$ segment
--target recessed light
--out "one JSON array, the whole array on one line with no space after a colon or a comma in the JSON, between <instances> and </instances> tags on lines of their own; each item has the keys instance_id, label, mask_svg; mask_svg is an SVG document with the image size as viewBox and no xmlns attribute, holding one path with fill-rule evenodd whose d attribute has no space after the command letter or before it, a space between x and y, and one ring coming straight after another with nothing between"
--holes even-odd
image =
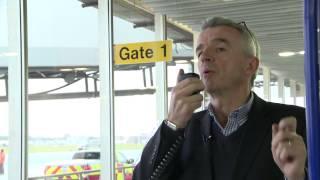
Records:
<instances>
[{"instance_id":1,"label":"recessed light","mask_svg":"<svg viewBox=\"0 0 320 180\"><path fill-rule=\"evenodd\" d=\"M285 52L281 52L277 54L281 57L287 57L292 56L296 54L295 52L287 51Z\"/></svg>"},{"instance_id":2,"label":"recessed light","mask_svg":"<svg viewBox=\"0 0 320 180\"><path fill-rule=\"evenodd\" d=\"M192 59L191 61L195 63L198 63L198 59Z\"/></svg>"},{"instance_id":3,"label":"recessed light","mask_svg":"<svg viewBox=\"0 0 320 180\"><path fill-rule=\"evenodd\" d=\"M186 64L190 62L186 60L185 60L178 60L174 62L177 64Z\"/></svg>"},{"instance_id":4,"label":"recessed light","mask_svg":"<svg viewBox=\"0 0 320 180\"><path fill-rule=\"evenodd\" d=\"M84 67L80 68L75 68L75 70L80 71L88 70L88 68Z\"/></svg>"},{"instance_id":5,"label":"recessed light","mask_svg":"<svg viewBox=\"0 0 320 180\"><path fill-rule=\"evenodd\" d=\"M60 69L60 71L68 72L69 71L73 71L73 69L67 68L62 68L64 69Z\"/></svg>"},{"instance_id":6,"label":"recessed light","mask_svg":"<svg viewBox=\"0 0 320 180\"><path fill-rule=\"evenodd\" d=\"M303 55L305 54L305 51L299 51L298 54Z\"/></svg>"}]
</instances>

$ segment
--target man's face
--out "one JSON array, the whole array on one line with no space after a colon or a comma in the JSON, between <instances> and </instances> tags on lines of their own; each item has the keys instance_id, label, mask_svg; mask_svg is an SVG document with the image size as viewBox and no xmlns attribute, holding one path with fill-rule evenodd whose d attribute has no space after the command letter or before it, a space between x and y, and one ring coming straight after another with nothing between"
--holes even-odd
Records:
<instances>
[{"instance_id":1,"label":"man's face","mask_svg":"<svg viewBox=\"0 0 320 180\"><path fill-rule=\"evenodd\" d=\"M240 34L236 29L230 27L224 26L216 26L218 27L208 28L200 33L197 44L196 52L199 62L199 71L207 92L211 93L216 92L222 91L235 90L241 86L248 84L248 79L250 79L251 74L247 71L249 60L244 51L243 44L244 44Z\"/></svg>"}]
</instances>

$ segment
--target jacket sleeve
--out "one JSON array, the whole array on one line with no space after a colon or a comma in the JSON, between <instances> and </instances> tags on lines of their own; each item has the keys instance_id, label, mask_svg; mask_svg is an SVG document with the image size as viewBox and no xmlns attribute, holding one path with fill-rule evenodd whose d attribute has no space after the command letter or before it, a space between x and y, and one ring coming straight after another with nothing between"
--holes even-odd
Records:
<instances>
[{"instance_id":1,"label":"jacket sleeve","mask_svg":"<svg viewBox=\"0 0 320 180\"><path fill-rule=\"evenodd\" d=\"M178 170L178 163L177 159L184 137L184 130L180 130L176 131L171 130L166 124L162 123L154 135L149 141L146 145L143 151L140 161L135 168L133 174L133 180L166 180L173 179L169 177L174 177Z\"/></svg>"}]
</instances>

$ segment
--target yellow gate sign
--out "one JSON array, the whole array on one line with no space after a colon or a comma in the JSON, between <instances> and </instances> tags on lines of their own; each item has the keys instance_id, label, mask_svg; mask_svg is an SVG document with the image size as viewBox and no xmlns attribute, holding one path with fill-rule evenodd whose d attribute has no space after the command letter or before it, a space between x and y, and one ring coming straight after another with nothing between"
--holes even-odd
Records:
<instances>
[{"instance_id":1,"label":"yellow gate sign","mask_svg":"<svg viewBox=\"0 0 320 180\"><path fill-rule=\"evenodd\" d=\"M114 50L115 64L119 65L122 64L132 64L149 63L163 61L171 61L172 59L172 41L170 40L166 40L164 41L144 42L136 43L122 44L116 45L114 46Z\"/></svg>"}]
</instances>

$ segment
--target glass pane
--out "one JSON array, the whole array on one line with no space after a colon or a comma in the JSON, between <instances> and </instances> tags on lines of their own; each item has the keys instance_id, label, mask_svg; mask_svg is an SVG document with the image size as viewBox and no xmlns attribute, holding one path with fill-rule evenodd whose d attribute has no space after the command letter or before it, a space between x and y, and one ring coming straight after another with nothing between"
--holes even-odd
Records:
<instances>
[{"instance_id":1,"label":"glass pane","mask_svg":"<svg viewBox=\"0 0 320 180\"><path fill-rule=\"evenodd\" d=\"M82 173L82 177L99 177L100 161L100 121L99 112L100 108L99 101L98 36L98 17L96 8L83 8L81 2L77 1L51 0L38 1L36 0L28 0L29 66L29 156L28 172L29 177L46 176L64 173L75 173L89 170L98 171L91 173ZM80 179L79 175L74 174L62 176L65 178Z\"/></svg>"},{"instance_id":2,"label":"glass pane","mask_svg":"<svg viewBox=\"0 0 320 180\"><path fill-rule=\"evenodd\" d=\"M19 134L21 130L16 124L21 124L21 118L19 111L21 107L20 103L16 103L19 98L21 99L20 94L21 93L20 86L20 80L18 76L20 67L21 66L19 53L20 43L19 10L19 0L1 0L0 3L0 180L6 180L20 177L20 168L13 169L12 167L22 167L19 160L20 156L20 149L15 145L20 145L18 141L22 139ZM14 170L16 174L12 174Z\"/></svg>"},{"instance_id":3,"label":"glass pane","mask_svg":"<svg viewBox=\"0 0 320 180\"><path fill-rule=\"evenodd\" d=\"M155 131L159 122L156 118L156 96L155 92L156 82L156 77L154 63L148 64L116 65L114 74L115 98L115 126L116 158L116 173L115 175L117 180L130 180L132 177L133 168L138 162L143 148L147 141ZM146 42L155 40L155 34L151 29L142 27L140 28L134 28L135 24L133 20L139 17L139 12L132 6L128 4L124 6L118 1L114 1L114 41L115 45L129 43ZM123 8L128 5L129 5L124 14ZM147 20L152 21L152 19Z\"/></svg>"},{"instance_id":4,"label":"glass pane","mask_svg":"<svg viewBox=\"0 0 320 180\"><path fill-rule=\"evenodd\" d=\"M157 119L156 112L156 76L162 74L156 74L155 63L148 64L116 65L114 74L115 90L116 94L115 101L115 124L116 146L116 176L118 180L131 178L132 173L132 169L138 162L143 148L146 143L155 132L163 119ZM115 45L119 44L145 42L156 40L154 29L153 16L145 17L141 17L141 11L133 6L129 3L125 5L116 0L114 3L114 37ZM189 39L188 45L181 43L176 43L174 37L178 39L176 32L171 27L171 31L168 31L168 38L173 40L173 50L174 61L167 63L167 78L169 92L168 99L170 102L170 89L176 84L177 74L179 69L183 69L187 72L194 72L194 65L192 51L193 51L192 42L192 35L190 32L186 38ZM118 157L123 156L123 161ZM186 37L180 35L182 39Z\"/></svg>"},{"instance_id":5,"label":"glass pane","mask_svg":"<svg viewBox=\"0 0 320 180\"><path fill-rule=\"evenodd\" d=\"M8 179L8 171L7 173L8 164L7 155L8 149L9 123L8 125L9 119L8 114L9 107L7 94L8 70L8 59L7 55L8 51L8 30L9 26L7 22L7 1L0 1L0 125L1 123L0 130L0 179Z\"/></svg>"},{"instance_id":6,"label":"glass pane","mask_svg":"<svg viewBox=\"0 0 320 180\"><path fill-rule=\"evenodd\" d=\"M8 86L7 88L6 84L8 80L7 71L7 65L5 65L4 61L7 61L3 55L1 58L1 54L5 52L2 48L2 50L0 50L0 123L1 124L0 129L0 179L7 180L8 178L8 155L9 135L9 106L8 102L7 93L6 93ZM2 19L2 14L1 14L3 6L0 3L0 16ZM1 28L7 26L1 26L0 24L0 34L3 29ZM0 48L4 45L0 43Z\"/></svg>"}]
</instances>

